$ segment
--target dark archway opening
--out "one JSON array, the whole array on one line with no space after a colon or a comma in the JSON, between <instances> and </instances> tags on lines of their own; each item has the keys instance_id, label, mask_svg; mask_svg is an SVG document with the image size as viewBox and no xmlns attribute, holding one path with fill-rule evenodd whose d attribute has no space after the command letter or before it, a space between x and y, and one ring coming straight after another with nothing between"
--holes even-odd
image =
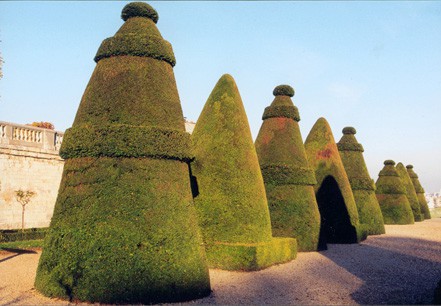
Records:
<instances>
[{"instance_id":1,"label":"dark archway opening","mask_svg":"<svg viewBox=\"0 0 441 306\"><path fill-rule=\"evenodd\" d=\"M327 243L339 243L341 244L356 243L357 239L356 231L355 227L351 225L348 211L344 199L337 182L332 176L327 176L323 181L319 189L316 194L317 201L321 217L321 221L319 241L318 250L327 250Z\"/></svg>"}]
</instances>

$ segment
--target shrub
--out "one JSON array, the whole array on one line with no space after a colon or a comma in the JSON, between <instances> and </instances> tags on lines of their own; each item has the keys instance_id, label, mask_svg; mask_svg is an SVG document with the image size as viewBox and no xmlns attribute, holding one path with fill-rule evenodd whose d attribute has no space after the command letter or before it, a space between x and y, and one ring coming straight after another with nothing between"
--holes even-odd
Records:
<instances>
[{"instance_id":1,"label":"shrub","mask_svg":"<svg viewBox=\"0 0 441 306\"><path fill-rule=\"evenodd\" d=\"M50 229L46 236L34 286L45 295L77 301L108 303L156 303L180 301L201 297L210 294L209 274L190 187L188 162L191 158L188 135L184 134L184 120L172 67L165 61L150 57L124 56L111 56L98 62L83 96L72 127L66 134L60 151L66 159ZM128 19L129 27L123 25L118 35L127 30L149 33L157 31L155 24L148 19L140 17ZM148 22L138 22L142 19Z\"/></svg>"},{"instance_id":2,"label":"shrub","mask_svg":"<svg viewBox=\"0 0 441 306\"><path fill-rule=\"evenodd\" d=\"M406 194L406 190L400 177L394 166L395 162L391 160L385 160L383 169L379 172L379 177L376 183L376 195L381 208L385 224L414 224L414 219L410 204Z\"/></svg>"},{"instance_id":3,"label":"shrub","mask_svg":"<svg viewBox=\"0 0 441 306\"><path fill-rule=\"evenodd\" d=\"M354 127L345 127L343 130L343 135L337 145L346 173L348 176L351 187L357 207L360 223L367 231L368 235L384 234L385 232L384 222L381 210L377 199L375 195L375 185L369 174L363 155L363 147L358 142L354 135L357 133Z\"/></svg>"},{"instance_id":4,"label":"shrub","mask_svg":"<svg viewBox=\"0 0 441 306\"><path fill-rule=\"evenodd\" d=\"M298 123L300 119L297 109L288 95L277 95L286 85L282 85L274 88L275 98L271 105L265 109L262 126L256 139L255 145L265 185L270 212L273 234L282 237L292 237L297 239L299 251L317 251L320 226L320 217L313 187L316 183L314 171L309 167Z\"/></svg>"},{"instance_id":5,"label":"shrub","mask_svg":"<svg viewBox=\"0 0 441 306\"><path fill-rule=\"evenodd\" d=\"M145 17L150 19L156 23L157 23L159 17L155 9L148 4L144 2L133 2L128 4L124 7L122 11L121 18L125 21L126 21L130 18L135 17Z\"/></svg>"},{"instance_id":6,"label":"shrub","mask_svg":"<svg viewBox=\"0 0 441 306\"><path fill-rule=\"evenodd\" d=\"M19 241L34 240L43 239L45 236L48 230L48 228L30 228L32 229L18 230L0 230L0 242L10 242Z\"/></svg>"},{"instance_id":7,"label":"shrub","mask_svg":"<svg viewBox=\"0 0 441 306\"><path fill-rule=\"evenodd\" d=\"M277 85L273 91L273 95L276 96L284 96L293 97L295 93L294 89L290 86L288 85L279 85L278 87Z\"/></svg>"},{"instance_id":8,"label":"shrub","mask_svg":"<svg viewBox=\"0 0 441 306\"><path fill-rule=\"evenodd\" d=\"M422 221L424 220L424 216L421 212L420 204L419 203L416 192L410 177L406 169L402 163L398 163L395 167L402 181L406 191L406 195L408 199L413 213L414 219L416 221Z\"/></svg>"},{"instance_id":9,"label":"shrub","mask_svg":"<svg viewBox=\"0 0 441 306\"><path fill-rule=\"evenodd\" d=\"M294 247L295 243L281 244L274 244L272 235L270 218L263 180L244 107L238 89L234 80L230 75L223 75L219 80L210 95L195 126L192 136L195 159L191 166L193 174L197 180L199 193L195 198L195 204L198 214L204 240L207 246L207 255L210 266L232 270L262 269L270 264L254 265L250 262L261 262L261 256L266 252L272 252L276 254L289 254L284 261L295 258L296 251ZM257 245L261 246L267 251L263 252L256 252ZM247 260L240 260L244 255ZM225 258L233 256L230 261ZM274 259L281 257L275 255Z\"/></svg>"},{"instance_id":10,"label":"shrub","mask_svg":"<svg viewBox=\"0 0 441 306\"><path fill-rule=\"evenodd\" d=\"M317 183L314 187L321 216L321 226L322 230L319 248L324 248L326 244L325 235L332 236L332 233L327 233L326 231L338 226L345 229L346 233L344 239L335 236L335 241L349 243L358 243L366 234L360 224L357 208L348 177L344 167L330 127L327 121L323 118L319 118L311 130L305 141L305 148L310 166L314 169ZM338 212L342 215L337 216L331 215Z\"/></svg>"},{"instance_id":11,"label":"shrub","mask_svg":"<svg viewBox=\"0 0 441 306\"><path fill-rule=\"evenodd\" d=\"M425 219L431 219L431 216L427 202L424 194L425 192L420 182L419 183L418 175L414 172L413 167L412 165L407 165L406 168L415 189L420 206L420 209L423 214Z\"/></svg>"}]
</instances>

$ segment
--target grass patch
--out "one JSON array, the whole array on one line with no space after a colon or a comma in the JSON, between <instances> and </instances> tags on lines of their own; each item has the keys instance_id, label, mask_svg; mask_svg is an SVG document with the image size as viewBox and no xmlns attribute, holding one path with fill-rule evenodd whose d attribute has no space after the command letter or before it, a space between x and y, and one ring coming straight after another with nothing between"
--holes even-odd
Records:
<instances>
[{"instance_id":1,"label":"grass patch","mask_svg":"<svg viewBox=\"0 0 441 306\"><path fill-rule=\"evenodd\" d=\"M430 213L432 218L441 218L441 207L436 207L438 208L432 208L430 209Z\"/></svg>"}]
</instances>

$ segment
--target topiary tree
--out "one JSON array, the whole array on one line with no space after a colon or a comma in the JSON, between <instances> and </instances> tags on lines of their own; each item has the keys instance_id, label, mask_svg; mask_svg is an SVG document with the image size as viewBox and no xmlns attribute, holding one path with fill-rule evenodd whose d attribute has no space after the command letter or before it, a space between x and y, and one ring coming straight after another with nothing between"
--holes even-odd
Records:
<instances>
[{"instance_id":1,"label":"topiary tree","mask_svg":"<svg viewBox=\"0 0 441 306\"><path fill-rule=\"evenodd\" d=\"M418 222L424 220L424 216L421 212L420 204L419 203L416 192L411 179L404 165L400 162L395 167L397 171L406 190L406 195L409 201L412 211L414 217L414 221Z\"/></svg>"},{"instance_id":2,"label":"topiary tree","mask_svg":"<svg viewBox=\"0 0 441 306\"><path fill-rule=\"evenodd\" d=\"M384 222L381 210L375 194L375 185L368 172L363 155L364 150L362 145L359 144L355 136L356 132L355 128L351 127L346 127L342 130L343 135L337 145L346 173L348 176L351 187L357 207L359 217L361 226L367 231L368 235L373 235L384 234L385 232Z\"/></svg>"},{"instance_id":3,"label":"topiary tree","mask_svg":"<svg viewBox=\"0 0 441 306\"><path fill-rule=\"evenodd\" d=\"M383 169L379 172L379 177L376 183L376 195L381 208L385 224L414 224L414 219L410 204L406 194L406 189L397 171L394 166L395 162L392 160L385 160Z\"/></svg>"},{"instance_id":4,"label":"topiary tree","mask_svg":"<svg viewBox=\"0 0 441 306\"><path fill-rule=\"evenodd\" d=\"M323 118L319 118L311 130L305 141L305 148L308 159L309 165L314 169L317 182L314 188L321 217L321 223L319 243L319 249L326 249L326 243L356 243L366 238L366 232L360 225L357 209L348 177L346 173L330 127L327 121Z\"/></svg>"},{"instance_id":5,"label":"topiary tree","mask_svg":"<svg viewBox=\"0 0 441 306\"><path fill-rule=\"evenodd\" d=\"M413 165L407 165L406 168L415 189L420 206L420 209L425 219L431 219L431 216L429 208L426 200L424 194L425 192L420 182L419 183L418 175L414 172L413 167Z\"/></svg>"},{"instance_id":6,"label":"topiary tree","mask_svg":"<svg viewBox=\"0 0 441 306\"><path fill-rule=\"evenodd\" d=\"M25 210L26 206L30 201L33 196L35 196L36 193L32 191L20 189L15 191L15 196L17 201L22 207L22 232L24 231L24 227L25 221L24 223Z\"/></svg>"},{"instance_id":7,"label":"topiary tree","mask_svg":"<svg viewBox=\"0 0 441 306\"><path fill-rule=\"evenodd\" d=\"M72 127L66 131L60 154L66 160L54 213L45 241L36 276L35 288L47 296L79 301L107 303L154 303L180 301L201 297L210 294L209 274L190 187L188 163L193 157L190 150L190 136L184 131L184 120L172 67L174 63L170 44L162 38L153 20L144 13L152 8L144 4L134 3L124 7L126 21L115 36L104 40L95 58L97 64L83 96Z\"/></svg>"},{"instance_id":8,"label":"topiary tree","mask_svg":"<svg viewBox=\"0 0 441 306\"><path fill-rule=\"evenodd\" d=\"M276 263L284 262L295 258L296 252L296 240L291 238L272 238L271 223L263 180L244 107L238 89L234 80L230 75L223 75L219 80L210 95L195 126L192 137L195 156L195 160L191 167L198 189L195 193L195 203L206 248L208 261L211 267L232 270L258 270Z\"/></svg>"},{"instance_id":9,"label":"topiary tree","mask_svg":"<svg viewBox=\"0 0 441 306\"><path fill-rule=\"evenodd\" d=\"M271 219L273 234L280 237L292 237L297 239L299 251L317 251L320 228L320 217L313 187L316 183L314 172L309 166L298 123L300 120L297 107L293 105L291 98L294 94L294 89L288 85L279 85L273 91L275 98L270 106L265 109L263 116L263 122L255 142L256 149L265 185Z\"/></svg>"}]
</instances>

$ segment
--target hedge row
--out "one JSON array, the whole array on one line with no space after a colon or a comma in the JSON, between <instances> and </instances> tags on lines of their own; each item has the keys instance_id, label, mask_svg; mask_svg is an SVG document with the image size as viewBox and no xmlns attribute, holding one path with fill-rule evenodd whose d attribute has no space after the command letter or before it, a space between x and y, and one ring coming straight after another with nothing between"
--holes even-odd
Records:
<instances>
[{"instance_id":1,"label":"hedge row","mask_svg":"<svg viewBox=\"0 0 441 306\"><path fill-rule=\"evenodd\" d=\"M105 39L102 43L94 59L96 63L101 59L113 56L128 55L146 57L150 57L168 62L171 66L175 66L176 61L171 44L160 37L149 36L115 35L116 36Z\"/></svg>"},{"instance_id":2,"label":"hedge row","mask_svg":"<svg viewBox=\"0 0 441 306\"><path fill-rule=\"evenodd\" d=\"M142 157L161 158L184 161L189 161L193 159L193 155L190 151L191 143L190 134L176 130L154 127L145 127L125 125L120 125L95 126L87 125L77 126L66 130L63 144L60 150L60 156L65 159L83 157L99 157L103 156L112 157Z\"/></svg>"},{"instance_id":3,"label":"hedge row","mask_svg":"<svg viewBox=\"0 0 441 306\"><path fill-rule=\"evenodd\" d=\"M293 105L292 106L280 105L278 106L270 106L265 108L262 118L262 120L269 119L267 118L279 117L290 118L296 121L300 121L300 117L299 113L298 108Z\"/></svg>"},{"instance_id":4,"label":"hedge row","mask_svg":"<svg viewBox=\"0 0 441 306\"><path fill-rule=\"evenodd\" d=\"M26 229L22 232L21 230L0 230L0 242L10 242L19 241L32 240L43 239L46 235L48 228L34 228L30 229Z\"/></svg>"},{"instance_id":5,"label":"hedge row","mask_svg":"<svg viewBox=\"0 0 441 306\"><path fill-rule=\"evenodd\" d=\"M278 185L314 185L317 183L315 177L314 171L310 168L302 167L297 167L285 165L262 165L261 168L262 174L264 178L265 184Z\"/></svg>"}]
</instances>

